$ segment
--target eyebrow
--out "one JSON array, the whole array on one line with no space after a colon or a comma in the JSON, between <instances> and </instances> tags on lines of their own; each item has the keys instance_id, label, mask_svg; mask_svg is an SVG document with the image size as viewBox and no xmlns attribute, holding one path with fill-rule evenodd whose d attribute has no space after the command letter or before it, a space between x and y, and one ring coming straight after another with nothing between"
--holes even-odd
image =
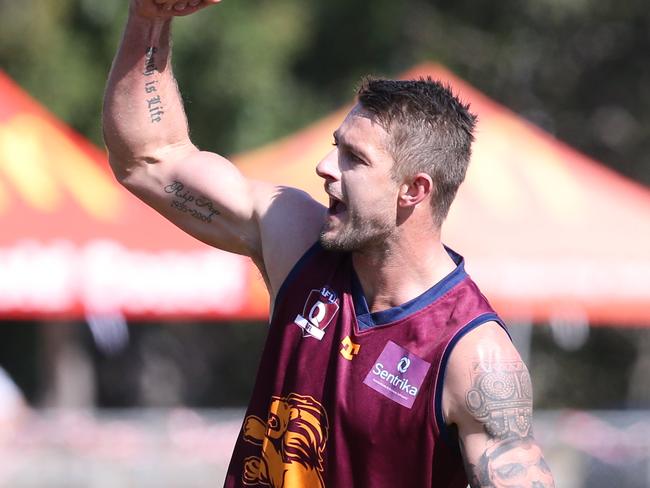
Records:
<instances>
[{"instance_id":1,"label":"eyebrow","mask_svg":"<svg viewBox=\"0 0 650 488\"><path fill-rule=\"evenodd\" d=\"M344 140L341 140L340 134L337 129L333 134L334 142L335 140L336 145L341 147L353 153L364 160L369 164L371 160L362 149Z\"/></svg>"}]
</instances>

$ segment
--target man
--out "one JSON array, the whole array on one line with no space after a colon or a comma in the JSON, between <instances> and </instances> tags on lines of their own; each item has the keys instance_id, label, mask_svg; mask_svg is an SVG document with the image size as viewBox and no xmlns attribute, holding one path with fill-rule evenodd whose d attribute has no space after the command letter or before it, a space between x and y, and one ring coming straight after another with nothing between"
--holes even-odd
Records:
<instances>
[{"instance_id":1,"label":"man","mask_svg":"<svg viewBox=\"0 0 650 488\"><path fill-rule=\"evenodd\" d=\"M439 230L468 165L475 117L446 88L430 80L411 81L365 80L358 93L358 102L334 134L334 149L315 167L331 200L327 209L299 190L246 180L232 164L218 155L199 151L189 140L186 120L171 70L169 42L171 18L192 13L218 0L132 0L126 30L107 85L104 116L105 138L115 175L124 186L188 233L215 247L250 256L266 280L272 303L271 325L252 399L229 467L225 486L320 487L449 487L510 486L552 487L553 479L531 434L532 389L527 371L496 314L466 274L461 257L441 244Z\"/></svg>"}]
</instances>

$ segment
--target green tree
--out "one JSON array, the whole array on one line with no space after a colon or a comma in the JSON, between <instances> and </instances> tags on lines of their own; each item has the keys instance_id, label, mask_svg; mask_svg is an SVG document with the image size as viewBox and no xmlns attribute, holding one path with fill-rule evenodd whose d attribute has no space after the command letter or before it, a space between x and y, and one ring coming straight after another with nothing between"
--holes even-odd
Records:
<instances>
[{"instance_id":1,"label":"green tree","mask_svg":"<svg viewBox=\"0 0 650 488\"><path fill-rule=\"evenodd\" d=\"M175 22L175 67L190 118L193 138L201 147L229 154L254 147L291 132L349 100L358 79L365 73L393 76L424 59L442 62L490 96L579 149L645 184L650 184L650 65L650 11L642 0L619 2L612 0L532 0L520 2L478 3L467 0L448 1L412 0L406 4L384 0L348 2L341 0L321 1L309 0L241 1L227 0L217 7ZM100 112L104 82L120 35L127 7L127 0L108 2L104 0L0 1L0 65L38 100L97 144L101 144Z\"/></svg>"}]
</instances>

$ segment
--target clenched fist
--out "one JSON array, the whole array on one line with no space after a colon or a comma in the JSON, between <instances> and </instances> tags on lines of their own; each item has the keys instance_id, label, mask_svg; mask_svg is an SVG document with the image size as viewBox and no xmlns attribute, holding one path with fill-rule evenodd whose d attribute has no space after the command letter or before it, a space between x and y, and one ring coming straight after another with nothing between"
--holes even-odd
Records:
<instances>
[{"instance_id":1,"label":"clenched fist","mask_svg":"<svg viewBox=\"0 0 650 488\"><path fill-rule=\"evenodd\" d=\"M130 0L130 7L131 11L140 16L148 18L166 19L176 16L183 16L191 14L206 7L220 2L222 0Z\"/></svg>"}]
</instances>

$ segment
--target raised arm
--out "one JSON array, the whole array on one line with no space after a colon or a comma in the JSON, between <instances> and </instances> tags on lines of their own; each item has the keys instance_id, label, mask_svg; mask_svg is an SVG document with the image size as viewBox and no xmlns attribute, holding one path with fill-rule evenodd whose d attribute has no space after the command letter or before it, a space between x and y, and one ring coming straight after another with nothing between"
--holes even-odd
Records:
<instances>
[{"instance_id":1,"label":"raised arm","mask_svg":"<svg viewBox=\"0 0 650 488\"><path fill-rule=\"evenodd\" d=\"M217 154L200 151L191 143L185 114L171 66L170 32L172 18L193 13L220 0L130 0L128 20L120 47L114 61L106 88L103 119L104 133L111 166L118 180L130 191L185 231L212 246L251 257L261 270L273 296L293 264L317 237L323 213L322 207L302 192L245 179L234 165Z\"/></svg>"},{"instance_id":2,"label":"raised arm","mask_svg":"<svg viewBox=\"0 0 650 488\"><path fill-rule=\"evenodd\" d=\"M537 488L554 488L553 476L532 433L532 388L529 374L525 365L505 332L498 324L490 323L475 329L460 340L451 354L443 394L443 407L447 423L457 425L462 454L471 488L504 488L526 486Z\"/></svg>"}]
</instances>

